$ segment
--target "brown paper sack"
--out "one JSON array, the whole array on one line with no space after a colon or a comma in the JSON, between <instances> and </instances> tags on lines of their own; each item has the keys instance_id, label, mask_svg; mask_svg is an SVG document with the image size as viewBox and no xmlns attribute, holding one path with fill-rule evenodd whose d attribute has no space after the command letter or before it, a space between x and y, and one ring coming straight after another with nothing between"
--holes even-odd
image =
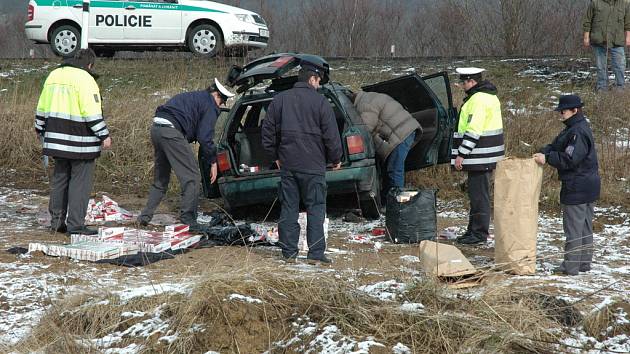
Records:
<instances>
[{"instance_id":1,"label":"brown paper sack","mask_svg":"<svg viewBox=\"0 0 630 354\"><path fill-rule=\"evenodd\" d=\"M499 162L495 171L494 198L495 253L495 262L502 270L521 275L535 274L536 266L536 247L538 223L538 205L542 182L543 168L532 159L523 159L509 158Z\"/></svg>"},{"instance_id":2,"label":"brown paper sack","mask_svg":"<svg viewBox=\"0 0 630 354\"><path fill-rule=\"evenodd\" d=\"M434 276L450 284L454 287L464 287L476 285L481 278L470 278L479 272L476 269L461 252L459 249L453 246L426 240L420 243L420 254L421 264L426 273Z\"/></svg>"}]
</instances>

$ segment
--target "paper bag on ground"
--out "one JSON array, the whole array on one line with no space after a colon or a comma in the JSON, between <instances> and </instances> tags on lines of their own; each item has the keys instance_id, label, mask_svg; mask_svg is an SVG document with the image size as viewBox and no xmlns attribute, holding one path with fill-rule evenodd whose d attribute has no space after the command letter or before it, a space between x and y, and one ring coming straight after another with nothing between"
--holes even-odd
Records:
<instances>
[{"instance_id":1,"label":"paper bag on ground","mask_svg":"<svg viewBox=\"0 0 630 354\"><path fill-rule=\"evenodd\" d=\"M536 247L538 223L538 205L542 182L543 168L532 159L519 159L511 158L498 162L495 173L494 196L495 255L495 263L504 270L520 275L535 274L536 266Z\"/></svg>"},{"instance_id":2,"label":"paper bag on ground","mask_svg":"<svg viewBox=\"0 0 630 354\"><path fill-rule=\"evenodd\" d=\"M427 273L439 277L459 277L476 274L477 270L460 251L460 250L453 246L426 240L420 243L420 256L422 267Z\"/></svg>"}]
</instances>

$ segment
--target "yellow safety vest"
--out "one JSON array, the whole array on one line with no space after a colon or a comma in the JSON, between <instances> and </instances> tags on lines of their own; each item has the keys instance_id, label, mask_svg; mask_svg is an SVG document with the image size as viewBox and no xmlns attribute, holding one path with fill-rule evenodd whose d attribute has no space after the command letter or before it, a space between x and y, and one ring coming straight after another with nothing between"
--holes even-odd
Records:
<instances>
[{"instance_id":1,"label":"yellow safety vest","mask_svg":"<svg viewBox=\"0 0 630 354\"><path fill-rule=\"evenodd\" d=\"M481 171L494 169L498 161L503 159L505 152L502 117L500 103L496 95L483 92L476 92L468 99L461 108L457 132L454 133L454 137L451 164L453 164L457 156L464 156L463 170L470 171Z\"/></svg>"}]
</instances>

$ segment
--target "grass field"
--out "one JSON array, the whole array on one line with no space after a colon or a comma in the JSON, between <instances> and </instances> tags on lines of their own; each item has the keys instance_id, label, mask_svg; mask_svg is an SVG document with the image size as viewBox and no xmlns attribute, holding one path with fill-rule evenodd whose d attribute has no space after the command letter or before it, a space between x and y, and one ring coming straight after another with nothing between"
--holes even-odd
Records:
<instances>
[{"instance_id":1,"label":"grass field","mask_svg":"<svg viewBox=\"0 0 630 354\"><path fill-rule=\"evenodd\" d=\"M507 147L509 156L528 157L563 129L553 109L560 94L574 92L583 96L595 132L603 182L602 204L614 206L597 211L597 245L596 269L573 279L551 276L551 266L562 254L561 220L557 218L559 185L553 168L545 168L541 218L537 276L516 277L490 272L482 287L457 293L420 274L418 265L407 260L418 252L416 246L387 244L378 252L373 244L357 245L346 241L353 234L369 232L373 225L353 225L333 218L332 245L335 249L333 270L303 265L290 266L274 259L271 250L224 247L197 250L144 268L128 269L81 263L38 255L23 257L0 253L0 289L12 289L0 298L0 312L19 316L24 307L23 321L34 324L6 328L33 330L9 347L0 346L0 351L57 353L110 352L174 353L215 351L248 353L268 351L272 353L316 351L340 353L367 347L370 353L449 352L503 352L536 353L596 351L608 348L607 338L617 337L622 344L614 348L628 348L627 295L627 215L619 207L628 206L630 158L630 91L595 95L591 90L592 76L587 59L553 58L545 59L448 61L440 60L332 60L332 79L355 88L415 71L423 75L444 70L452 74L456 66L478 66L488 69L488 78L497 85L502 103ZM110 193L136 210L143 205L152 172L152 150L148 131L155 108L178 92L205 88L215 76L222 80L232 63L227 60L141 59L133 60L101 60L97 64L104 108L115 146L98 160L95 191ZM33 131L34 112L41 86L47 74L59 63L36 60L0 61L0 178L11 178L11 184L0 195L0 239L2 247L31 242L63 242L63 236L49 234L29 211L46 210L46 189L39 144ZM440 204L450 216L440 216L440 227L466 225L466 204L444 199L460 199L463 175L451 172L447 165L408 174L411 184L440 187ZM492 262L492 244L463 251L481 269ZM453 85L454 102L459 107L463 93ZM12 188L26 187L24 198L12 194ZM177 186L173 186L169 204L175 207ZM41 309L33 320L27 316L31 308ZM120 295L120 287L137 295ZM583 339L587 336L597 339L598 343Z\"/></svg>"}]
</instances>

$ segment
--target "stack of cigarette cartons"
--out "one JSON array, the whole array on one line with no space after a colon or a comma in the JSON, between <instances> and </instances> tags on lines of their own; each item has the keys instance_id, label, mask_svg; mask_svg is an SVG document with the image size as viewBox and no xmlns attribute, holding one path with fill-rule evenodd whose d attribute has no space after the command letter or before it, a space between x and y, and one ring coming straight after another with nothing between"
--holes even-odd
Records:
<instances>
[{"instance_id":1,"label":"stack of cigarette cartons","mask_svg":"<svg viewBox=\"0 0 630 354\"><path fill-rule=\"evenodd\" d=\"M308 253L307 230L307 212L301 212L298 218L298 222L300 226L300 233L298 243L298 247L299 251ZM325 217L323 226L324 230L324 236L327 241L328 235L328 230L329 218Z\"/></svg>"},{"instance_id":2,"label":"stack of cigarette cartons","mask_svg":"<svg viewBox=\"0 0 630 354\"><path fill-rule=\"evenodd\" d=\"M164 233L165 237L170 238L171 250L177 250L184 249L192 247L199 243L201 239L201 235L194 235L189 232L189 226L182 224L178 224L174 225L166 225Z\"/></svg>"},{"instance_id":3,"label":"stack of cigarette cartons","mask_svg":"<svg viewBox=\"0 0 630 354\"><path fill-rule=\"evenodd\" d=\"M138 246L119 243L109 243L89 241L84 241L73 244L65 245L45 244L33 243L29 244L29 252L41 251L50 256L61 257L67 257L78 260L92 261L96 261L108 259L114 259L119 257L137 254L139 250Z\"/></svg>"}]
</instances>

